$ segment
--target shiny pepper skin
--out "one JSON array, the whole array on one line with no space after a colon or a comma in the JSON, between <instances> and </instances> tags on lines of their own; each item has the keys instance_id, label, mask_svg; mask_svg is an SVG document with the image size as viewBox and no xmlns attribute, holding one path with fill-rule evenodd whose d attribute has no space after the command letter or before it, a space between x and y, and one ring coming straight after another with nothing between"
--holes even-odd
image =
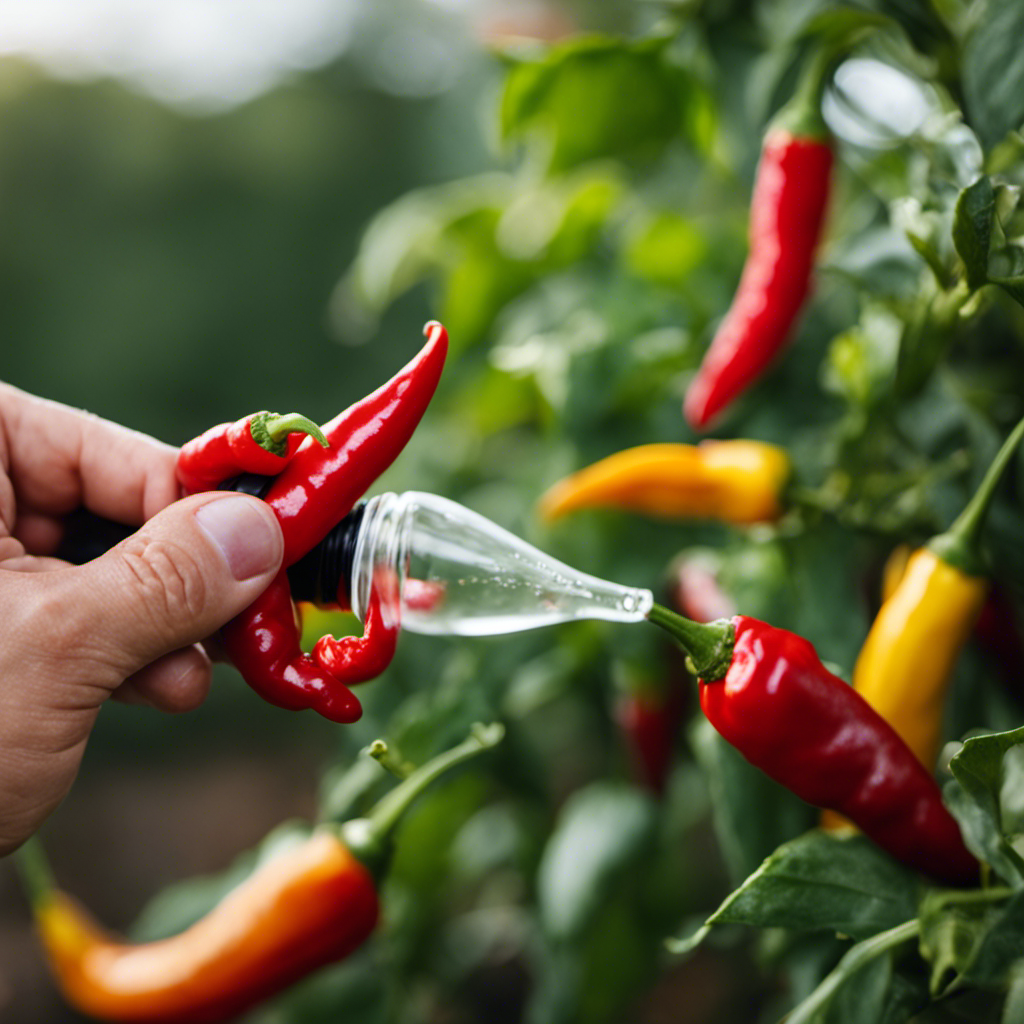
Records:
<instances>
[{"instance_id":1,"label":"shiny pepper skin","mask_svg":"<svg viewBox=\"0 0 1024 1024\"><path fill-rule=\"evenodd\" d=\"M978 881L978 864L964 846L957 824L943 804L937 782L895 732L854 689L824 668L811 644L803 638L746 616L732 618L735 636L731 660L723 678L700 682L700 703L709 721L747 760L811 805L831 809L846 817L896 859L944 884L965 885Z\"/></svg>"},{"instance_id":2,"label":"shiny pepper skin","mask_svg":"<svg viewBox=\"0 0 1024 1024\"><path fill-rule=\"evenodd\" d=\"M540 499L539 514L549 521L581 509L594 508L620 509L668 519L702 518L741 524L776 520L783 512L781 494L790 474L790 460L783 450L773 445L751 440L705 441L695 445L672 443L655 443L623 450L574 473L553 485Z\"/></svg>"},{"instance_id":3,"label":"shiny pepper skin","mask_svg":"<svg viewBox=\"0 0 1024 1024\"><path fill-rule=\"evenodd\" d=\"M136 945L115 939L99 927L73 900L55 889L36 909L36 921L51 967L68 1002L84 1013L102 1020L167 1024L210 1024L231 1019L319 967L343 959L361 945L374 930L380 912L374 879L334 832L325 829L267 861L198 922L174 937Z\"/></svg>"},{"instance_id":4,"label":"shiny pepper skin","mask_svg":"<svg viewBox=\"0 0 1024 1024\"><path fill-rule=\"evenodd\" d=\"M394 656L398 626L381 613L379 601L372 601L363 637L321 638L310 655L300 648L300 632L286 569L310 551L346 516L369 486L388 468L411 438L437 387L447 354L447 333L441 324L431 321L425 330L428 340L419 353L389 381L323 426L327 446L311 435L277 459L277 469L263 495L281 525L285 550L282 571L254 603L224 627L221 634L229 657L249 685L268 702L293 710L310 708L332 721L349 724L361 717L361 704L348 687L379 675ZM183 448L178 472L182 479L209 480L231 468L234 473L248 471L248 465L230 466L231 447L222 442L223 430L210 435L205 450L202 438ZM213 468L203 475L203 453L207 448Z\"/></svg>"},{"instance_id":5,"label":"shiny pepper skin","mask_svg":"<svg viewBox=\"0 0 1024 1024\"><path fill-rule=\"evenodd\" d=\"M263 411L245 417L233 423L223 423L209 429L183 446L176 461L177 478L185 494L192 494L219 488L230 478L245 473L273 476L279 473L308 435L317 437L320 443L327 444L317 426L298 414L282 416Z\"/></svg>"},{"instance_id":6,"label":"shiny pepper skin","mask_svg":"<svg viewBox=\"0 0 1024 1024\"><path fill-rule=\"evenodd\" d=\"M854 688L892 726L925 767L934 767L941 744L945 701L955 664L984 606L989 587L987 579L967 574L945 562L928 548L920 548L912 554L898 583L879 611L856 662L853 677Z\"/></svg>"},{"instance_id":7,"label":"shiny pepper skin","mask_svg":"<svg viewBox=\"0 0 1024 1024\"><path fill-rule=\"evenodd\" d=\"M708 429L726 408L764 373L789 338L810 290L817 246L826 217L834 152L828 135L806 136L781 127L770 129L766 135L755 180L750 211L750 248L734 298L687 390L683 407L686 420L696 430Z\"/></svg>"}]
</instances>

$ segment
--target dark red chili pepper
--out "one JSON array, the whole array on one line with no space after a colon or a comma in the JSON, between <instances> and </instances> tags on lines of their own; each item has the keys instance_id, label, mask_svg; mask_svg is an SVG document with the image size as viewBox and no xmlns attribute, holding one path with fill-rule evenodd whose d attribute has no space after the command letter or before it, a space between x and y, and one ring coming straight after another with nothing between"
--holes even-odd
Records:
<instances>
[{"instance_id":1,"label":"dark red chili pepper","mask_svg":"<svg viewBox=\"0 0 1024 1024\"><path fill-rule=\"evenodd\" d=\"M681 679L671 675L663 680L631 683L628 691L620 695L615 705L615 718L624 739L633 773L642 785L659 795L664 792L670 774L686 704L686 692Z\"/></svg>"},{"instance_id":2,"label":"dark red chili pepper","mask_svg":"<svg viewBox=\"0 0 1024 1024\"><path fill-rule=\"evenodd\" d=\"M624 690L615 703L615 717L624 740L634 775L648 788L658 794L664 793L687 710L688 678L680 652L675 647L662 677L657 679L634 678L635 673L627 670L623 683ZM685 616L698 622L706 622L735 614L734 602L719 586L712 552L705 550L686 551L675 559L670 569L668 582L673 606Z\"/></svg>"},{"instance_id":3,"label":"dark red chili pepper","mask_svg":"<svg viewBox=\"0 0 1024 1024\"><path fill-rule=\"evenodd\" d=\"M312 437L325 447L329 444L319 427L307 418L296 413L282 415L264 411L250 415L233 423L223 423L209 429L183 446L179 453L176 466L178 480L187 494L217 489L231 478L246 473L268 476L277 475L294 454L306 436Z\"/></svg>"},{"instance_id":4,"label":"dark red chili pepper","mask_svg":"<svg viewBox=\"0 0 1024 1024\"><path fill-rule=\"evenodd\" d=\"M649 619L671 632L685 649L700 675L700 703L709 721L746 759L808 803L840 812L899 861L944 883L964 886L978 880L978 864L965 847L957 824L944 805L936 782L898 735L855 690L823 667L812 645L799 636L744 616L697 625L655 604Z\"/></svg>"},{"instance_id":5,"label":"dark red chili pepper","mask_svg":"<svg viewBox=\"0 0 1024 1024\"><path fill-rule=\"evenodd\" d=\"M1024 644L1022 640L1016 607L1006 587L995 582L975 624L973 636L983 655L994 664L1010 691L1019 699L1024 695Z\"/></svg>"},{"instance_id":6,"label":"dark red chili pepper","mask_svg":"<svg viewBox=\"0 0 1024 1024\"><path fill-rule=\"evenodd\" d=\"M826 65L816 64L804 87L772 122L765 136L751 200L749 230L749 251L735 296L688 388L683 406L685 418L696 429L705 429L736 398L762 375L789 337L809 292L817 245L825 219L833 160L832 142L818 110Z\"/></svg>"},{"instance_id":7,"label":"dark red chili pepper","mask_svg":"<svg viewBox=\"0 0 1024 1024\"><path fill-rule=\"evenodd\" d=\"M341 413L322 428L330 447L325 448L307 436L273 479L263 496L281 523L285 543L284 570L316 546L352 509L359 497L392 462L410 439L436 389L447 353L447 332L434 321L424 329L429 339L419 354L385 385ZM226 651L247 682L269 702L290 709L312 708L333 721L350 722L359 718L362 707L347 686L379 675L394 655L398 626L384 613L379 598L372 600L363 637L321 638L311 656L302 652L288 577L283 570L264 594L223 629ZM218 469L225 465L224 444L211 445ZM347 608L347 595L330 595ZM202 468L192 467L191 476L202 477Z\"/></svg>"}]
</instances>

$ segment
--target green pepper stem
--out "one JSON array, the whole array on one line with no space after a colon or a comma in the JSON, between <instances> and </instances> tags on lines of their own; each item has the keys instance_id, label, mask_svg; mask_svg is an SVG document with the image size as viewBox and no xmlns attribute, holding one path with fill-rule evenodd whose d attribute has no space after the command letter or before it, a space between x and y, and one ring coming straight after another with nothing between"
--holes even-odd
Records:
<instances>
[{"instance_id":1,"label":"green pepper stem","mask_svg":"<svg viewBox=\"0 0 1024 1024\"><path fill-rule=\"evenodd\" d=\"M821 106L825 90L840 59L835 47L822 46L815 51L801 77L795 92L771 120L769 131L786 131L798 137L827 141L831 134L821 113Z\"/></svg>"},{"instance_id":2,"label":"green pepper stem","mask_svg":"<svg viewBox=\"0 0 1024 1024\"><path fill-rule=\"evenodd\" d=\"M984 569L979 549L981 533L986 516L1001 478L1024 436L1024 419L1022 419L1007 438L992 462L974 495L948 530L929 541L927 547L947 564L969 575L984 575Z\"/></svg>"},{"instance_id":3,"label":"green pepper stem","mask_svg":"<svg viewBox=\"0 0 1024 1024\"><path fill-rule=\"evenodd\" d=\"M254 441L261 447L277 455L284 455L287 450L287 439L293 433L302 433L313 437L322 447L329 448L329 442L318 425L307 417L295 412L284 414L261 412L253 415L250 419L249 428Z\"/></svg>"},{"instance_id":4,"label":"green pepper stem","mask_svg":"<svg viewBox=\"0 0 1024 1024\"><path fill-rule=\"evenodd\" d=\"M34 909L47 900L56 887L51 867L40 840L32 836L12 854L12 859L16 867L27 897Z\"/></svg>"},{"instance_id":5,"label":"green pepper stem","mask_svg":"<svg viewBox=\"0 0 1024 1024\"><path fill-rule=\"evenodd\" d=\"M457 746L438 755L418 768L381 799L366 817L350 820L341 827L343 839L353 854L370 867L376 866L387 853L387 841L391 832L412 803L432 782L452 768L496 746L504 737L505 729L501 723L478 724L472 727L470 736Z\"/></svg>"},{"instance_id":6,"label":"green pepper stem","mask_svg":"<svg viewBox=\"0 0 1024 1024\"><path fill-rule=\"evenodd\" d=\"M698 623L675 613L655 602L648 615L648 620L669 632L687 654L698 676L707 683L723 678L727 674L732 658L735 636L735 628L729 619L721 619L706 623Z\"/></svg>"},{"instance_id":7,"label":"green pepper stem","mask_svg":"<svg viewBox=\"0 0 1024 1024\"><path fill-rule=\"evenodd\" d=\"M391 774L398 778L403 780L413 773L415 766L403 760L391 746L382 739L377 739L366 748L365 753Z\"/></svg>"}]
</instances>

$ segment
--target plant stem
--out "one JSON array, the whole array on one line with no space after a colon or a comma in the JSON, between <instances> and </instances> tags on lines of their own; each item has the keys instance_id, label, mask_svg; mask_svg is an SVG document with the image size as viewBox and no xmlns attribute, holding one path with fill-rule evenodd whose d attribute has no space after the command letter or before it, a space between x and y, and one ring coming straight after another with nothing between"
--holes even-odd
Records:
<instances>
[{"instance_id":1,"label":"plant stem","mask_svg":"<svg viewBox=\"0 0 1024 1024\"><path fill-rule=\"evenodd\" d=\"M438 755L418 768L381 799L366 817L355 819L342 825L342 836L353 853L371 867L382 859L386 852L389 835L413 801L434 781L452 768L497 745L504 737L504 727L501 723L477 724L472 727L470 736L459 745Z\"/></svg>"},{"instance_id":2,"label":"plant stem","mask_svg":"<svg viewBox=\"0 0 1024 1024\"><path fill-rule=\"evenodd\" d=\"M11 855L15 864L25 892L32 906L36 907L46 901L55 888L55 884L51 868L40 840L33 835Z\"/></svg>"},{"instance_id":3,"label":"plant stem","mask_svg":"<svg viewBox=\"0 0 1024 1024\"><path fill-rule=\"evenodd\" d=\"M872 961L902 944L912 940L920 934L920 923L916 918L858 943L849 949L836 967L819 985L810 996L794 1009L786 1019L786 1024L809 1024L834 997L841 986Z\"/></svg>"},{"instance_id":4,"label":"plant stem","mask_svg":"<svg viewBox=\"0 0 1024 1024\"><path fill-rule=\"evenodd\" d=\"M933 553L952 566L970 575L981 575L983 571L979 550L981 531L997 487L1024 436L1024 419L1022 419L1007 438L989 467L982 481L974 495L949 529L931 540L927 546Z\"/></svg>"},{"instance_id":5,"label":"plant stem","mask_svg":"<svg viewBox=\"0 0 1024 1024\"><path fill-rule=\"evenodd\" d=\"M697 623L655 603L648 614L648 620L669 632L688 655L698 676L707 683L725 677L731 663L735 630L731 622L723 619L708 623Z\"/></svg>"}]
</instances>

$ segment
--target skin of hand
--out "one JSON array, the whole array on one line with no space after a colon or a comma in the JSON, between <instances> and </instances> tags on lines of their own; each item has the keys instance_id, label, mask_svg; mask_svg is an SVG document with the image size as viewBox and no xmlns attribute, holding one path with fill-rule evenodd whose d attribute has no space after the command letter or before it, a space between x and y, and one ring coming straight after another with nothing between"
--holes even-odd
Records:
<instances>
[{"instance_id":1,"label":"skin of hand","mask_svg":"<svg viewBox=\"0 0 1024 1024\"><path fill-rule=\"evenodd\" d=\"M276 518L263 502L245 495L209 492L180 500L175 474L176 449L99 418L0 384L0 693L0 856L12 851L37 829L70 788L101 705L110 697L171 712L189 711L203 702L210 685L212 664L201 642L246 607L266 588L280 567L284 543ZM140 528L128 539L86 565L73 566L49 556L60 542L62 517L81 505L102 516Z\"/></svg>"}]
</instances>

